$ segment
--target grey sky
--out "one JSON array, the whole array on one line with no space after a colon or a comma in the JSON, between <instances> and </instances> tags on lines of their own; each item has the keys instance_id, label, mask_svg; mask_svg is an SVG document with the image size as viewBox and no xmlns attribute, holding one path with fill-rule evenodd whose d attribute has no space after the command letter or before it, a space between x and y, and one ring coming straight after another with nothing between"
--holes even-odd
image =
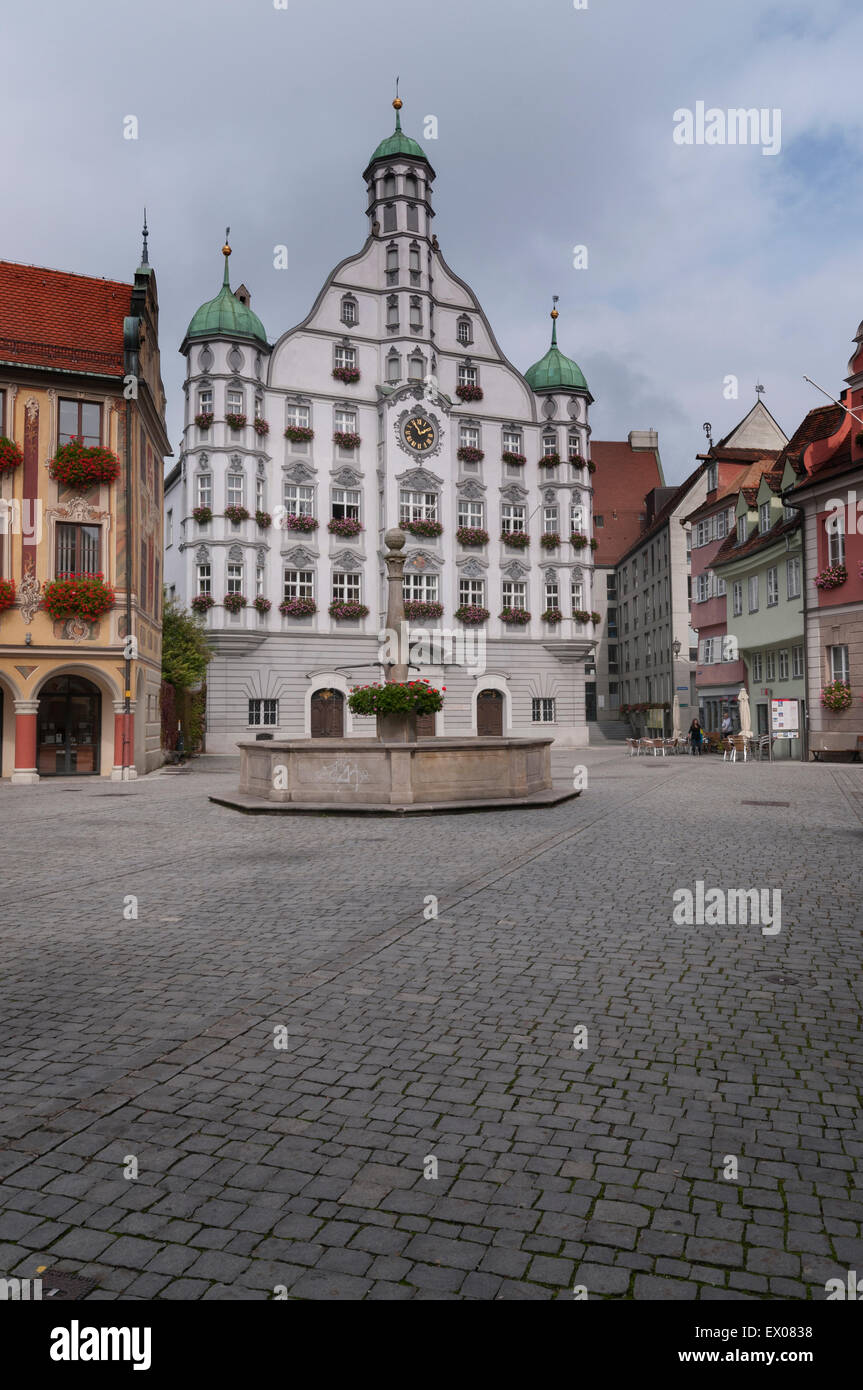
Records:
<instances>
[{"instance_id":1,"label":"grey sky","mask_svg":"<svg viewBox=\"0 0 863 1390\"><path fill-rule=\"evenodd\" d=\"M286 11L265 0L42 1L6 9L3 24L4 79L0 96L5 196L0 204L0 253L4 258L128 279L140 254L141 204L147 203L161 306L161 347L172 443L180 441L182 360L176 351L192 313L221 284L223 227L231 223L233 286L245 281L271 341L305 315L329 270L365 238L363 169L374 147L393 127L393 80L400 73L404 130L421 140L425 115L438 116L439 138L424 145L437 174L435 228L449 265L474 287L507 356L523 370L548 346L550 294L560 294L559 344L581 364L595 398L594 437L622 438L630 428L657 427L668 480L685 477L703 443L702 421L711 420L717 439L746 411L761 380L767 404L788 432L821 397L801 380L805 372L837 395L863 305L860 268L863 9L856 0L722 0L594 0L577 12L571 0L289 0ZM782 150L771 158L755 147L678 147L672 140L674 110L709 106L782 108ZM740 400L723 399L723 377L739 376ZM289 270L273 269L273 246L289 246ZM575 244L588 246L589 270L572 269ZM123 139L123 117L139 119L139 140Z\"/></svg>"}]
</instances>

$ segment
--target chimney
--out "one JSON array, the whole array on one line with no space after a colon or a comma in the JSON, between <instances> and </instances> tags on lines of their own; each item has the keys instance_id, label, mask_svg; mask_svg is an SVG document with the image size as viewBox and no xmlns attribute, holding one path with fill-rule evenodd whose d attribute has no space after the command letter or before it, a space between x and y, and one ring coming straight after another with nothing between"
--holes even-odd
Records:
<instances>
[{"instance_id":1,"label":"chimney","mask_svg":"<svg viewBox=\"0 0 863 1390\"><path fill-rule=\"evenodd\" d=\"M245 306L249 308L251 299L250 292L244 284L241 284L234 293L236 298Z\"/></svg>"},{"instance_id":2,"label":"chimney","mask_svg":"<svg viewBox=\"0 0 863 1390\"><path fill-rule=\"evenodd\" d=\"M653 451L658 450L658 432L652 429L650 430L631 430L628 436L629 445L632 450L638 450Z\"/></svg>"}]
</instances>

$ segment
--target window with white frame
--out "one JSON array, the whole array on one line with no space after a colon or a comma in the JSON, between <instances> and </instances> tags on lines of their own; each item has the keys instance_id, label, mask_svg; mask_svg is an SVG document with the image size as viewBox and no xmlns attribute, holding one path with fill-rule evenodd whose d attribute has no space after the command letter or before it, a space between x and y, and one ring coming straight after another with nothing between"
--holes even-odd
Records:
<instances>
[{"instance_id":1,"label":"window with white frame","mask_svg":"<svg viewBox=\"0 0 863 1390\"><path fill-rule=\"evenodd\" d=\"M386 361L387 371L387 381L390 383L397 383L401 378L401 359L400 355L397 351L393 351L388 354Z\"/></svg>"},{"instance_id":2,"label":"window with white frame","mask_svg":"<svg viewBox=\"0 0 863 1390\"><path fill-rule=\"evenodd\" d=\"M432 602L438 602L439 596L439 577L435 574L417 574L413 573L403 575L403 592L405 600Z\"/></svg>"},{"instance_id":3,"label":"window with white frame","mask_svg":"<svg viewBox=\"0 0 863 1390\"><path fill-rule=\"evenodd\" d=\"M849 649L847 645L835 645L827 647L831 680L850 684Z\"/></svg>"},{"instance_id":4,"label":"window with white frame","mask_svg":"<svg viewBox=\"0 0 863 1390\"><path fill-rule=\"evenodd\" d=\"M559 507L555 504L550 504L543 507L543 534L557 534L559 531Z\"/></svg>"},{"instance_id":5,"label":"window with white frame","mask_svg":"<svg viewBox=\"0 0 863 1390\"><path fill-rule=\"evenodd\" d=\"M278 699L271 699L249 698L248 703L248 724L252 727L276 726L278 722Z\"/></svg>"},{"instance_id":6,"label":"window with white frame","mask_svg":"<svg viewBox=\"0 0 863 1390\"><path fill-rule=\"evenodd\" d=\"M332 492L331 515L333 519L349 518L358 520L360 515L360 505L361 495L359 490L334 487Z\"/></svg>"},{"instance_id":7,"label":"window with white frame","mask_svg":"<svg viewBox=\"0 0 863 1390\"><path fill-rule=\"evenodd\" d=\"M751 661L752 678L754 683L760 682L763 678L763 662L762 653L758 652L752 654Z\"/></svg>"},{"instance_id":8,"label":"window with white frame","mask_svg":"<svg viewBox=\"0 0 863 1390\"><path fill-rule=\"evenodd\" d=\"M548 457L558 453L558 443L556 433L547 432L542 435L542 457Z\"/></svg>"},{"instance_id":9,"label":"window with white frame","mask_svg":"<svg viewBox=\"0 0 863 1390\"><path fill-rule=\"evenodd\" d=\"M795 679L802 678L804 673L804 649L802 645L797 645L792 648L792 674Z\"/></svg>"},{"instance_id":10,"label":"window with white frame","mask_svg":"<svg viewBox=\"0 0 863 1390\"><path fill-rule=\"evenodd\" d=\"M459 430L459 447L479 448L480 444L480 431L478 426L461 424Z\"/></svg>"},{"instance_id":11,"label":"window with white frame","mask_svg":"<svg viewBox=\"0 0 863 1390\"><path fill-rule=\"evenodd\" d=\"M197 565L197 595L211 595L212 589L211 564L207 563L201 563Z\"/></svg>"},{"instance_id":12,"label":"window with white frame","mask_svg":"<svg viewBox=\"0 0 863 1390\"><path fill-rule=\"evenodd\" d=\"M341 303L341 316L342 322L348 326L352 326L356 324L358 320L358 307L357 302L352 296L343 296Z\"/></svg>"},{"instance_id":13,"label":"window with white frame","mask_svg":"<svg viewBox=\"0 0 863 1390\"><path fill-rule=\"evenodd\" d=\"M201 507L212 507L212 475L208 474L198 474L196 480L196 506Z\"/></svg>"},{"instance_id":14,"label":"window with white frame","mask_svg":"<svg viewBox=\"0 0 863 1390\"><path fill-rule=\"evenodd\" d=\"M743 544L746 542L748 529L747 524L747 516L744 514L737 518L737 544Z\"/></svg>"},{"instance_id":15,"label":"window with white frame","mask_svg":"<svg viewBox=\"0 0 863 1390\"><path fill-rule=\"evenodd\" d=\"M845 519L840 511L832 516L826 525L828 541L828 565L844 565L846 556L845 537Z\"/></svg>"},{"instance_id":16,"label":"window with white frame","mask_svg":"<svg viewBox=\"0 0 863 1390\"><path fill-rule=\"evenodd\" d=\"M485 603L485 581L481 579L463 579L459 579L459 606L476 606L483 607Z\"/></svg>"},{"instance_id":17,"label":"window with white frame","mask_svg":"<svg viewBox=\"0 0 863 1390\"><path fill-rule=\"evenodd\" d=\"M213 393L212 388L201 388L198 393L198 413L209 414L213 414Z\"/></svg>"},{"instance_id":18,"label":"window with white frame","mask_svg":"<svg viewBox=\"0 0 863 1390\"><path fill-rule=\"evenodd\" d=\"M522 436L520 431L510 430L503 430L502 435L502 452L522 453Z\"/></svg>"},{"instance_id":19,"label":"window with white frame","mask_svg":"<svg viewBox=\"0 0 863 1390\"><path fill-rule=\"evenodd\" d=\"M526 512L525 506L521 504L503 503L501 509L501 532L510 533L516 531L523 531L525 526Z\"/></svg>"},{"instance_id":20,"label":"window with white frame","mask_svg":"<svg viewBox=\"0 0 863 1390\"><path fill-rule=\"evenodd\" d=\"M578 578L573 578L571 582L571 600L573 612L577 611L584 610L584 584L582 579Z\"/></svg>"},{"instance_id":21,"label":"window with white frame","mask_svg":"<svg viewBox=\"0 0 863 1390\"><path fill-rule=\"evenodd\" d=\"M233 473L226 474L226 486L227 504L233 506L244 506L244 475Z\"/></svg>"},{"instance_id":22,"label":"window with white frame","mask_svg":"<svg viewBox=\"0 0 863 1390\"><path fill-rule=\"evenodd\" d=\"M351 573L335 571L332 576L332 601L337 602L361 602L361 575L357 573Z\"/></svg>"},{"instance_id":23,"label":"window with white frame","mask_svg":"<svg viewBox=\"0 0 863 1390\"><path fill-rule=\"evenodd\" d=\"M236 388L228 388L226 392L226 412L229 414L239 414L243 413L244 405L244 398L242 389Z\"/></svg>"},{"instance_id":24,"label":"window with white frame","mask_svg":"<svg viewBox=\"0 0 863 1390\"><path fill-rule=\"evenodd\" d=\"M725 580L712 573L712 577L714 586L714 592L717 597L723 597L726 595L727 585Z\"/></svg>"},{"instance_id":25,"label":"window with white frame","mask_svg":"<svg viewBox=\"0 0 863 1390\"><path fill-rule=\"evenodd\" d=\"M702 573L696 577L696 602L705 602L710 596L710 578L709 573Z\"/></svg>"},{"instance_id":26,"label":"window with white frame","mask_svg":"<svg viewBox=\"0 0 863 1390\"><path fill-rule=\"evenodd\" d=\"M314 516L314 488L306 485L299 485L286 481L283 488L283 501L286 512L291 515Z\"/></svg>"},{"instance_id":27,"label":"window with white frame","mask_svg":"<svg viewBox=\"0 0 863 1390\"><path fill-rule=\"evenodd\" d=\"M228 594L241 594L243 591L243 563L229 562L226 567L226 582Z\"/></svg>"},{"instance_id":28,"label":"window with white frame","mask_svg":"<svg viewBox=\"0 0 863 1390\"><path fill-rule=\"evenodd\" d=\"M484 528L484 503L480 500L458 498L457 522L458 526Z\"/></svg>"},{"instance_id":29,"label":"window with white frame","mask_svg":"<svg viewBox=\"0 0 863 1390\"><path fill-rule=\"evenodd\" d=\"M708 492L715 491L718 485L718 466L715 462L711 462L707 468L707 476L706 487Z\"/></svg>"},{"instance_id":30,"label":"window with white frame","mask_svg":"<svg viewBox=\"0 0 863 1390\"><path fill-rule=\"evenodd\" d=\"M732 606L733 616L740 616L743 612L743 583L739 580L733 581L732 598Z\"/></svg>"},{"instance_id":31,"label":"window with white frame","mask_svg":"<svg viewBox=\"0 0 863 1390\"><path fill-rule=\"evenodd\" d=\"M767 605L769 607L778 605L779 597L778 566L769 567L766 573Z\"/></svg>"},{"instance_id":32,"label":"window with white frame","mask_svg":"<svg viewBox=\"0 0 863 1390\"><path fill-rule=\"evenodd\" d=\"M559 608L559 587L557 579L547 576L544 583L545 608Z\"/></svg>"},{"instance_id":33,"label":"window with white frame","mask_svg":"<svg viewBox=\"0 0 863 1390\"><path fill-rule=\"evenodd\" d=\"M458 385L462 386L467 385L478 385L478 368L472 365L463 364L459 364L457 375Z\"/></svg>"},{"instance_id":34,"label":"window with white frame","mask_svg":"<svg viewBox=\"0 0 863 1390\"><path fill-rule=\"evenodd\" d=\"M314 599L314 572L310 570L301 570L290 567L285 567L283 573L283 598L287 600L302 598L309 599Z\"/></svg>"},{"instance_id":35,"label":"window with white frame","mask_svg":"<svg viewBox=\"0 0 863 1390\"><path fill-rule=\"evenodd\" d=\"M779 649L779 680L785 680L789 679L790 660L790 654L789 649Z\"/></svg>"},{"instance_id":36,"label":"window with white frame","mask_svg":"<svg viewBox=\"0 0 863 1390\"><path fill-rule=\"evenodd\" d=\"M422 519L431 520L437 520L438 496L433 492L422 492L401 489L399 501L401 522L411 522Z\"/></svg>"},{"instance_id":37,"label":"window with white frame","mask_svg":"<svg viewBox=\"0 0 863 1390\"><path fill-rule=\"evenodd\" d=\"M766 654L766 678L768 682L776 679L776 655L775 651L768 651Z\"/></svg>"},{"instance_id":38,"label":"window with white frame","mask_svg":"<svg viewBox=\"0 0 863 1390\"><path fill-rule=\"evenodd\" d=\"M715 527L715 533L716 539L723 539L727 536L728 516L727 512L723 510L715 515L714 521Z\"/></svg>"},{"instance_id":39,"label":"window with white frame","mask_svg":"<svg viewBox=\"0 0 863 1390\"><path fill-rule=\"evenodd\" d=\"M797 509L786 504L783 507L783 521L794 521L797 515Z\"/></svg>"},{"instance_id":40,"label":"window with white frame","mask_svg":"<svg viewBox=\"0 0 863 1390\"><path fill-rule=\"evenodd\" d=\"M265 575L265 567L260 564L256 566L255 577L255 597L264 597Z\"/></svg>"},{"instance_id":41,"label":"window with white frame","mask_svg":"<svg viewBox=\"0 0 863 1390\"><path fill-rule=\"evenodd\" d=\"M460 317L457 323L457 342L463 345L469 345L472 341L472 327L470 319L466 317Z\"/></svg>"},{"instance_id":42,"label":"window with white frame","mask_svg":"<svg viewBox=\"0 0 863 1390\"><path fill-rule=\"evenodd\" d=\"M790 599L799 598L801 594L801 562L799 557L791 557L786 562L786 577L787 597Z\"/></svg>"},{"instance_id":43,"label":"window with white frame","mask_svg":"<svg viewBox=\"0 0 863 1390\"><path fill-rule=\"evenodd\" d=\"M768 500L760 504L759 509L759 530L762 535L771 529L771 508L770 501Z\"/></svg>"},{"instance_id":44,"label":"window with white frame","mask_svg":"<svg viewBox=\"0 0 863 1390\"><path fill-rule=\"evenodd\" d=\"M336 368L348 368L352 369L356 367L357 350L353 347L340 344L335 346L334 355L334 364Z\"/></svg>"},{"instance_id":45,"label":"window with white frame","mask_svg":"<svg viewBox=\"0 0 863 1390\"><path fill-rule=\"evenodd\" d=\"M703 664L712 664L714 660L714 638L704 638L701 643L700 659Z\"/></svg>"},{"instance_id":46,"label":"window with white frame","mask_svg":"<svg viewBox=\"0 0 863 1390\"><path fill-rule=\"evenodd\" d=\"M424 380L425 374L425 357L420 353L416 352L411 354L408 360L408 379L414 381L420 381Z\"/></svg>"},{"instance_id":47,"label":"window with white frame","mask_svg":"<svg viewBox=\"0 0 863 1390\"><path fill-rule=\"evenodd\" d=\"M758 575L749 576L748 583L748 611L751 613L757 611L759 607L759 584Z\"/></svg>"},{"instance_id":48,"label":"window with white frame","mask_svg":"<svg viewBox=\"0 0 863 1390\"><path fill-rule=\"evenodd\" d=\"M570 530L574 532L585 532L587 524L587 510L584 504L580 501L573 501L570 506L569 518Z\"/></svg>"},{"instance_id":49,"label":"window with white frame","mask_svg":"<svg viewBox=\"0 0 863 1390\"><path fill-rule=\"evenodd\" d=\"M532 723L552 723L556 721L555 699L547 697L532 697Z\"/></svg>"},{"instance_id":50,"label":"window with white frame","mask_svg":"<svg viewBox=\"0 0 863 1390\"><path fill-rule=\"evenodd\" d=\"M707 544L711 540L710 519L703 519L698 521L695 530L694 546L701 547Z\"/></svg>"},{"instance_id":51,"label":"window with white frame","mask_svg":"<svg viewBox=\"0 0 863 1390\"><path fill-rule=\"evenodd\" d=\"M387 297L387 314L386 323L388 329L394 331L398 329L399 325L399 316L398 295L391 295Z\"/></svg>"},{"instance_id":52,"label":"window with white frame","mask_svg":"<svg viewBox=\"0 0 863 1390\"><path fill-rule=\"evenodd\" d=\"M286 413L287 426L293 428L308 428L310 424L310 409L308 405L292 404L288 404Z\"/></svg>"},{"instance_id":53,"label":"window with white frame","mask_svg":"<svg viewBox=\"0 0 863 1390\"><path fill-rule=\"evenodd\" d=\"M173 513L172 509L169 509L166 514L166 547L173 545Z\"/></svg>"},{"instance_id":54,"label":"window with white frame","mask_svg":"<svg viewBox=\"0 0 863 1390\"><path fill-rule=\"evenodd\" d=\"M422 331L423 322L422 317L422 302L419 296L411 296L410 303L410 326L411 332L418 333Z\"/></svg>"},{"instance_id":55,"label":"window with white frame","mask_svg":"<svg viewBox=\"0 0 863 1390\"><path fill-rule=\"evenodd\" d=\"M580 435L577 430L569 430L567 438L568 455L570 458L581 455L581 444Z\"/></svg>"},{"instance_id":56,"label":"window with white frame","mask_svg":"<svg viewBox=\"0 0 863 1390\"><path fill-rule=\"evenodd\" d=\"M337 407L334 413L334 427L336 432L343 433L355 433L357 428L357 415L355 410L342 407Z\"/></svg>"},{"instance_id":57,"label":"window with white frame","mask_svg":"<svg viewBox=\"0 0 863 1390\"><path fill-rule=\"evenodd\" d=\"M504 580L502 584L502 595L503 607L522 610L526 610L526 602L527 586L525 581Z\"/></svg>"},{"instance_id":58,"label":"window with white frame","mask_svg":"<svg viewBox=\"0 0 863 1390\"><path fill-rule=\"evenodd\" d=\"M264 511L266 498L266 482L265 478L261 476L257 476L255 480L255 505L257 511Z\"/></svg>"}]
</instances>

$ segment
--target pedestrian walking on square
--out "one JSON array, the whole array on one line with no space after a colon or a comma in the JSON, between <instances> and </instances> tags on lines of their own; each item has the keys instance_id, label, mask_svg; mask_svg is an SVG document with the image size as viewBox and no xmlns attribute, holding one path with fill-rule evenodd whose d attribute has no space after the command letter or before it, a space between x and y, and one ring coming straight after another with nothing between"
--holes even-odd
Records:
<instances>
[{"instance_id":1,"label":"pedestrian walking on square","mask_svg":"<svg viewBox=\"0 0 863 1390\"><path fill-rule=\"evenodd\" d=\"M692 753L700 756L702 752L702 745L704 736L702 727L697 718L692 721L689 730L689 737Z\"/></svg>"},{"instance_id":2,"label":"pedestrian walking on square","mask_svg":"<svg viewBox=\"0 0 863 1390\"><path fill-rule=\"evenodd\" d=\"M721 729L723 736L731 736L733 729L733 725L730 713L726 713L722 721Z\"/></svg>"}]
</instances>

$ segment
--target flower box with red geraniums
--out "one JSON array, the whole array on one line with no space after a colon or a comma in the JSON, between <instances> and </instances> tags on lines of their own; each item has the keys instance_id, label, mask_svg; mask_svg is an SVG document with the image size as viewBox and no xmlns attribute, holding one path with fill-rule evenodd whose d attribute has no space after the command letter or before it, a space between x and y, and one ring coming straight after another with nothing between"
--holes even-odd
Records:
<instances>
[{"instance_id":1,"label":"flower box with red geraniums","mask_svg":"<svg viewBox=\"0 0 863 1390\"><path fill-rule=\"evenodd\" d=\"M260 436L266 436L269 432L269 425L267 421L260 417L255 417L253 420L253 428L256 434Z\"/></svg>"},{"instance_id":2,"label":"flower box with red geraniums","mask_svg":"<svg viewBox=\"0 0 863 1390\"><path fill-rule=\"evenodd\" d=\"M332 372L332 377L337 380L346 384L354 384L360 380L360 371L357 367L336 366Z\"/></svg>"},{"instance_id":3,"label":"flower box with red geraniums","mask_svg":"<svg viewBox=\"0 0 863 1390\"><path fill-rule=\"evenodd\" d=\"M599 624L601 621L601 614L595 611L591 611L590 616L590 621L594 624Z\"/></svg>"},{"instance_id":4,"label":"flower box with red geraniums","mask_svg":"<svg viewBox=\"0 0 863 1390\"><path fill-rule=\"evenodd\" d=\"M586 624L590 619L590 613L586 610L574 610L572 615L574 620L579 623Z\"/></svg>"},{"instance_id":5,"label":"flower box with red geraniums","mask_svg":"<svg viewBox=\"0 0 863 1390\"><path fill-rule=\"evenodd\" d=\"M501 621L509 625L525 625L529 623L531 619L531 615L527 610L516 608L506 607L501 612L499 616Z\"/></svg>"},{"instance_id":6,"label":"flower box with red geraniums","mask_svg":"<svg viewBox=\"0 0 863 1390\"><path fill-rule=\"evenodd\" d=\"M15 601L16 592L14 580L10 579L0 579L0 612L4 611L13 605Z\"/></svg>"},{"instance_id":7,"label":"flower box with red geraniums","mask_svg":"<svg viewBox=\"0 0 863 1390\"><path fill-rule=\"evenodd\" d=\"M226 424L233 430L238 430L246 426L247 420L247 416L243 413L227 413L225 417Z\"/></svg>"},{"instance_id":8,"label":"flower box with red geraniums","mask_svg":"<svg viewBox=\"0 0 863 1390\"><path fill-rule=\"evenodd\" d=\"M406 682L375 683L353 688L348 698L348 706L354 714L362 716L380 716L400 713L420 715L435 714L443 708L443 692L446 688L438 689L430 685L427 680L414 680Z\"/></svg>"},{"instance_id":9,"label":"flower box with red geraniums","mask_svg":"<svg viewBox=\"0 0 863 1390\"><path fill-rule=\"evenodd\" d=\"M41 606L56 621L77 616L93 623L111 609L115 601L115 590L105 582L102 572L62 575L44 585Z\"/></svg>"},{"instance_id":10,"label":"flower box with red geraniums","mask_svg":"<svg viewBox=\"0 0 863 1390\"><path fill-rule=\"evenodd\" d=\"M542 455L539 460L540 467L550 467L557 466L560 462L560 456L558 452L553 452L553 453Z\"/></svg>"},{"instance_id":11,"label":"flower box with red geraniums","mask_svg":"<svg viewBox=\"0 0 863 1390\"><path fill-rule=\"evenodd\" d=\"M520 453L512 451L503 451L501 457L503 462L510 465L520 466L526 464L526 456Z\"/></svg>"},{"instance_id":12,"label":"flower box with red geraniums","mask_svg":"<svg viewBox=\"0 0 863 1390\"><path fill-rule=\"evenodd\" d=\"M361 439L358 433L354 432L336 431L333 435L333 442L339 447L352 451L360 447Z\"/></svg>"},{"instance_id":13,"label":"flower box with red geraniums","mask_svg":"<svg viewBox=\"0 0 863 1390\"><path fill-rule=\"evenodd\" d=\"M585 458L581 455L577 453L571 452L568 458L570 465L578 469L584 468L586 464Z\"/></svg>"},{"instance_id":14,"label":"flower box with red geraniums","mask_svg":"<svg viewBox=\"0 0 863 1390\"><path fill-rule=\"evenodd\" d=\"M331 534L346 538L354 538L362 532L363 528L359 520L355 518L347 517L332 518L328 524L328 530Z\"/></svg>"},{"instance_id":15,"label":"flower box with red geraniums","mask_svg":"<svg viewBox=\"0 0 863 1390\"><path fill-rule=\"evenodd\" d=\"M64 486L83 490L97 484L114 482L120 475L120 463L117 455L107 449L99 447L85 447L79 438L75 438L59 447L49 466L50 476Z\"/></svg>"},{"instance_id":16,"label":"flower box with red geraniums","mask_svg":"<svg viewBox=\"0 0 863 1390\"><path fill-rule=\"evenodd\" d=\"M456 529L455 536L458 543L466 547L478 547L489 543L489 533L482 528L462 526Z\"/></svg>"},{"instance_id":17,"label":"flower box with red geraniums","mask_svg":"<svg viewBox=\"0 0 863 1390\"><path fill-rule=\"evenodd\" d=\"M282 529L308 533L315 531L319 524L317 518L311 515L289 513L283 518L282 525Z\"/></svg>"},{"instance_id":18,"label":"flower box with red geraniums","mask_svg":"<svg viewBox=\"0 0 863 1390\"><path fill-rule=\"evenodd\" d=\"M523 549L527 548L530 542L530 537L526 532L519 530L501 532L500 540L503 544L512 548Z\"/></svg>"},{"instance_id":19,"label":"flower box with red geraniums","mask_svg":"<svg viewBox=\"0 0 863 1390\"><path fill-rule=\"evenodd\" d=\"M279 611L284 617L304 618L313 616L317 611L317 606L312 598L294 598L285 600L279 605Z\"/></svg>"},{"instance_id":20,"label":"flower box with red geraniums","mask_svg":"<svg viewBox=\"0 0 863 1390\"><path fill-rule=\"evenodd\" d=\"M357 601L340 601L334 600L328 608L329 616L335 619L348 620L362 619L368 616L369 610L367 606Z\"/></svg>"},{"instance_id":21,"label":"flower box with red geraniums","mask_svg":"<svg viewBox=\"0 0 863 1390\"><path fill-rule=\"evenodd\" d=\"M192 509L192 515L195 521L201 525L206 525L211 521L213 516L212 509L208 506L199 506Z\"/></svg>"},{"instance_id":22,"label":"flower box with red geraniums","mask_svg":"<svg viewBox=\"0 0 863 1390\"><path fill-rule=\"evenodd\" d=\"M478 626L487 621L490 616L490 611L482 606L476 605L462 605L455 610L454 616L466 626Z\"/></svg>"},{"instance_id":23,"label":"flower box with red geraniums","mask_svg":"<svg viewBox=\"0 0 863 1390\"><path fill-rule=\"evenodd\" d=\"M201 614L205 613L215 606L215 599L209 594L197 594L191 601L191 607L194 612Z\"/></svg>"},{"instance_id":24,"label":"flower box with red geraniums","mask_svg":"<svg viewBox=\"0 0 863 1390\"><path fill-rule=\"evenodd\" d=\"M247 599L242 593L229 593L224 596L223 605L227 611L233 614L238 613L247 606Z\"/></svg>"},{"instance_id":25,"label":"flower box with red geraniums","mask_svg":"<svg viewBox=\"0 0 863 1390\"><path fill-rule=\"evenodd\" d=\"M196 426L203 431L207 430L213 424L214 414L211 412L199 412L194 418Z\"/></svg>"},{"instance_id":26,"label":"flower box with red geraniums","mask_svg":"<svg viewBox=\"0 0 863 1390\"><path fill-rule=\"evenodd\" d=\"M433 601L414 600L406 599L404 603L405 615L408 620L416 621L439 618L443 616L444 608L442 603Z\"/></svg>"},{"instance_id":27,"label":"flower box with red geraniums","mask_svg":"<svg viewBox=\"0 0 863 1390\"><path fill-rule=\"evenodd\" d=\"M462 462L467 462L480 463L484 458L484 451L474 446L461 446L457 451L457 459Z\"/></svg>"},{"instance_id":28,"label":"flower box with red geraniums","mask_svg":"<svg viewBox=\"0 0 863 1390\"><path fill-rule=\"evenodd\" d=\"M402 529L408 532L414 537L432 539L440 536L443 532L443 525L438 521L426 518L417 518L415 519L401 522Z\"/></svg>"},{"instance_id":29,"label":"flower box with red geraniums","mask_svg":"<svg viewBox=\"0 0 863 1390\"><path fill-rule=\"evenodd\" d=\"M0 436L0 475L11 472L23 463L23 453L20 447L12 440L5 436Z\"/></svg>"},{"instance_id":30,"label":"flower box with red geraniums","mask_svg":"<svg viewBox=\"0 0 863 1390\"><path fill-rule=\"evenodd\" d=\"M597 465L592 460L588 460L586 465L590 474L595 473Z\"/></svg>"},{"instance_id":31,"label":"flower box with red geraniums","mask_svg":"<svg viewBox=\"0 0 863 1390\"><path fill-rule=\"evenodd\" d=\"M224 517L233 524L237 524L250 518L250 514L244 506L232 504L228 504L224 510Z\"/></svg>"},{"instance_id":32,"label":"flower box with red geraniums","mask_svg":"<svg viewBox=\"0 0 863 1390\"><path fill-rule=\"evenodd\" d=\"M255 520L258 528L264 530L269 529L272 523L272 515L262 510L256 510L255 515Z\"/></svg>"},{"instance_id":33,"label":"flower box with red geraniums","mask_svg":"<svg viewBox=\"0 0 863 1390\"><path fill-rule=\"evenodd\" d=\"M580 532L573 531L571 534L570 539L571 544L578 549L584 548L587 545L588 539L586 535Z\"/></svg>"},{"instance_id":34,"label":"flower box with red geraniums","mask_svg":"<svg viewBox=\"0 0 863 1390\"><path fill-rule=\"evenodd\" d=\"M483 399L483 391L478 385L472 384L464 384L456 386L456 395L464 402L479 401Z\"/></svg>"},{"instance_id":35,"label":"flower box with red geraniums","mask_svg":"<svg viewBox=\"0 0 863 1390\"><path fill-rule=\"evenodd\" d=\"M591 538L589 542L589 546L592 551L596 551L598 549L599 543L597 539Z\"/></svg>"},{"instance_id":36,"label":"flower box with red geraniums","mask_svg":"<svg viewBox=\"0 0 863 1390\"><path fill-rule=\"evenodd\" d=\"M270 611L271 607L271 601L262 596L256 596L252 605L259 614L264 615Z\"/></svg>"},{"instance_id":37,"label":"flower box with red geraniums","mask_svg":"<svg viewBox=\"0 0 863 1390\"><path fill-rule=\"evenodd\" d=\"M561 622L563 618L562 611L557 607L546 609L541 616L543 621L553 625Z\"/></svg>"},{"instance_id":38,"label":"flower box with red geraniums","mask_svg":"<svg viewBox=\"0 0 863 1390\"><path fill-rule=\"evenodd\" d=\"M849 685L839 680L834 680L826 685L821 692L821 704L833 712L841 712L851 707L852 703L852 693Z\"/></svg>"},{"instance_id":39,"label":"flower box with red geraniums","mask_svg":"<svg viewBox=\"0 0 863 1390\"><path fill-rule=\"evenodd\" d=\"M284 437L294 443L309 442L314 439L314 430L310 427L294 426L290 426L284 430Z\"/></svg>"},{"instance_id":40,"label":"flower box with red geraniums","mask_svg":"<svg viewBox=\"0 0 863 1390\"><path fill-rule=\"evenodd\" d=\"M828 567L816 576L813 581L816 586L823 590L829 590L839 587L847 581L848 573L845 564L837 564Z\"/></svg>"},{"instance_id":41,"label":"flower box with red geraniums","mask_svg":"<svg viewBox=\"0 0 863 1390\"><path fill-rule=\"evenodd\" d=\"M542 547L548 550L557 549L560 545L560 537L559 533L553 532L546 532L541 535L540 539L540 543Z\"/></svg>"}]
</instances>

